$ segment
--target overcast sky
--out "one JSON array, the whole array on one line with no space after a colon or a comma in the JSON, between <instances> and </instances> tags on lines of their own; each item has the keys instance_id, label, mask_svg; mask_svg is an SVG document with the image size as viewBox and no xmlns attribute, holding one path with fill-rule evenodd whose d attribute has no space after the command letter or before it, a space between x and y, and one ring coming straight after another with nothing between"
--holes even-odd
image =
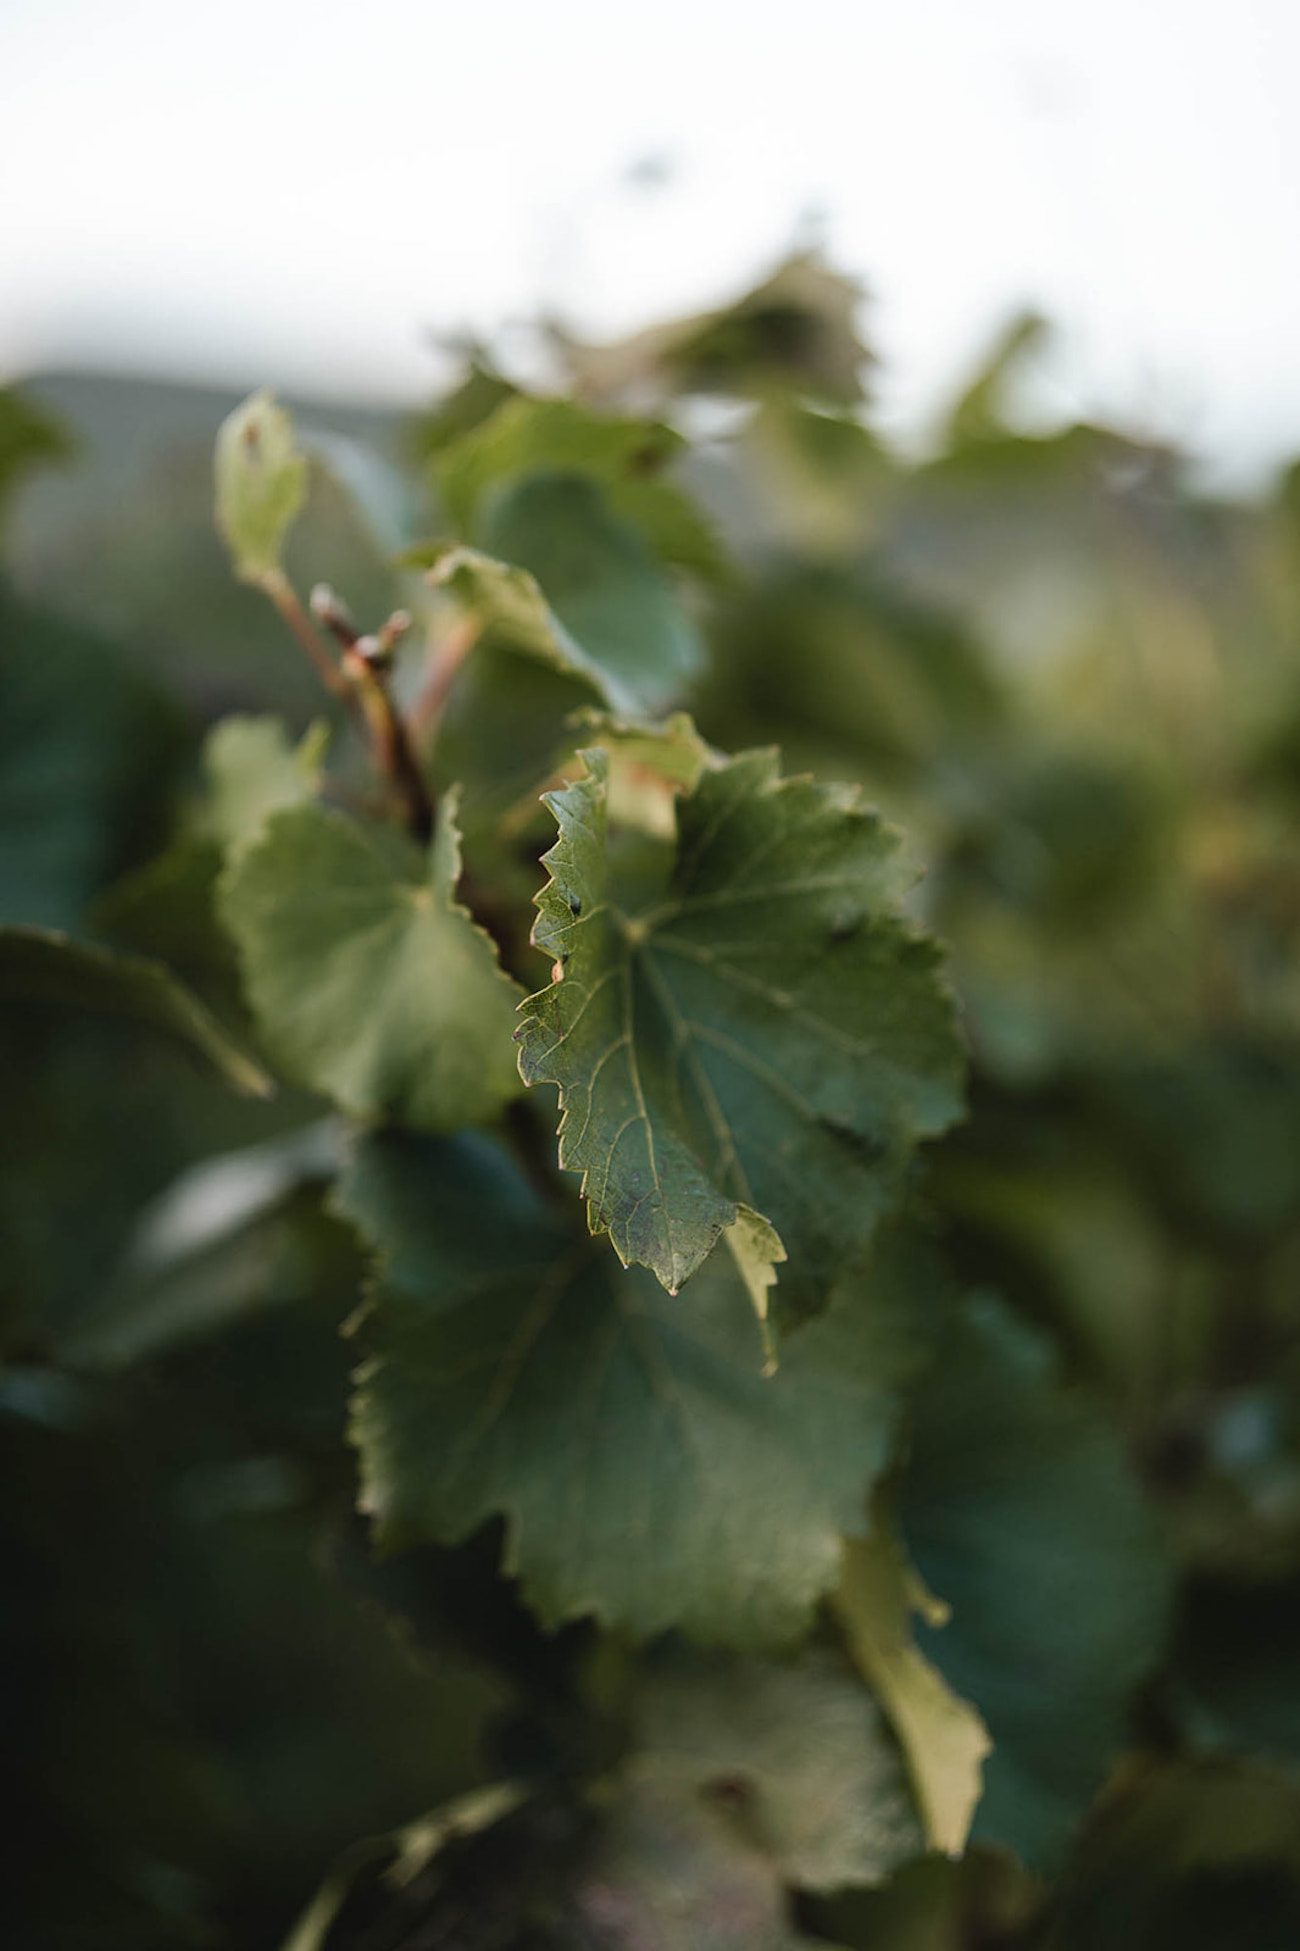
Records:
<instances>
[{"instance_id":1,"label":"overcast sky","mask_svg":"<svg viewBox=\"0 0 1300 1951\"><path fill-rule=\"evenodd\" d=\"M1300 441L1300 0L654 0L365 0L0 0L0 374L96 362L411 400L436 377L428 333L468 326L488 332L543 305L602 335L728 296L813 229L870 288L887 423L915 430L1007 311L1030 301L1057 320L1062 337L1043 375L1043 397L1067 413L1104 411L1188 441L1231 475L1256 472Z\"/></svg>"}]
</instances>

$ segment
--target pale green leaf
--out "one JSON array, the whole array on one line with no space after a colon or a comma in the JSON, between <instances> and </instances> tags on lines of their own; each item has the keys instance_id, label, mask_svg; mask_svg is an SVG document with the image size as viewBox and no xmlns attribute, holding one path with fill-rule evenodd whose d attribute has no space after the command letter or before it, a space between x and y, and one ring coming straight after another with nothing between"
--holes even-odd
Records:
<instances>
[{"instance_id":1,"label":"pale green leaf","mask_svg":"<svg viewBox=\"0 0 1300 1951\"><path fill-rule=\"evenodd\" d=\"M761 1327L729 1254L716 1255L679 1298L547 1209L502 1150L478 1136L437 1143L389 1133L367 1139L341 1189L340 1208L380 1250L380 1271L352 1422L362 1461L363 1502L387 1542L461 1540L497 1513L507 1520L506 1564L547 1624L589 1612L647 1636L677 1624L701 1639L756 1646L793 1638L837 1574L841 1534L864 1529L867 1488L887 1460L897 1389L921 1357L930 1271L909 1240L889 1228L867 1273L846 1281L822 1319L787 1339L777 1373L765 1376Z\"/></svg>"},{"instance_id":2,"label":"pale green leaf","mask_svg":"<svg viewBox=\"0 0 1300 1951\"><path fill-rule=\"evenodd\" d=\"M517 394L503 400L489 417L440 452L434 474L447 512L462 532L471 533L489 495L530 473L556 469L587 473L609 486L634 474L653 474L684 447L683 437L663 423L625 417L595 415L571 399L533 398Z\"/></svg>"},{"instance_id":3,"label":"pale green leaf","mask_svg":"<svg viewBox=\"0 0 1300 1951\"><path fill-rule=\"evenodd\" d=\"M573 375L589 397L608 399L635 396L667 397L678 391L765 397L781 389L843 403L860 399L867 352L857 335L856 317L861 297L860 285L830 269L817 251L793 254L765 280L727 307L645 329L628 339L604 346L587 346L561 338L562 349Z\"/></svg>"},{"instance_id":4,"label":"pale green leaf","mask_svg":"<svg viewBox=\"0 0 1300 1951\"><path fill-rule=\"evenodd\" d=\"M290 745L282 720L272 717L234 716L223 720L208 734L202 758L210 790L200 818L201 831L230 854L250 844L274 812L311 801L319 789L329 728L322 720L311 726L296 746Z\"/></svg>"},{"instance_id":5,"label":"pale green leaf","mask_svg":"<svg viewBox=\"0 0 1300 1951\"><path fill-rule=\"evenodd\" d=\"M558 470L587 475L600 483L615 512L640 531L660 560L715 580L726 574L721 551L711 525L689 496L664 476L664 470L686 447L681 435L660 421L595 414L571 399L513 396L439 455L434 471L441 498L453 522L467 539L480 540L479 529L492 500L528 474Z\"/></svg>"},{"instance_id":6,"label":"pale green leaf","mask_svg":"<svg viewBox=\"0 0 1300 1951\"><path fill-rule=\"evenodd\" d=\"M881 1511L867 1539L846 1541L842 1577L833 1601L850 1649L890 1720L906 1758L928 1846L953 1857L962 1853L982 1790L982 1765L993 1744L976 1709L953 1693L936 1667L921 1653L912 1636L911 1615L918 1611L934 1626L946 1625L949 1611L921 1588Z\"/></svg>"},{"instance_id":7,"label":"pale green leaf","mask_svg":"<svg viewBox=\"0 0 1300 1951\"><path fill-rule=\"evenodd\" d=\"M161 963L141 957L120 954L73 939L56 931L30 927L0 927L0 999L126 1018L181 1040L202 1054L237 1091L265 1097L273 1089L270 1079L236 1044L202 1002Z\"/></svg>"},{"instance_id":8,"label":"pale green leaf","mask_svg":"<svg viewBox=\"0 0 1300 1951\"><path fill-rule=\"evenodd\" d=\"M720 764L723 758L701 738L688 714L679 712L660 722L623 719L589 708L573 713L571 724L586 743L598 743L608 756L607 808L610 821L661 838L675 838L677 795L695 788L704 769Z\"/></svg>"},{"instance_id":9,"label":"pale green leaf","mask_svg":"<svg viewBox=\"0 0 1300 1951\"><path fill-rule=\"evenodd\" d=\"M723 1237L759 1319L766 1323L769 1312L769 1295L778 1278L777 1268L788 1258L779 1237L767 1221L747 1207L739 1206L734 1223L724 1231Z\"/></svg>"},{"instance_id":10,"label":"pale green leaf","mask_svg":"<svg viewBox=\"0 0 1300 1951\"><path fill-rule=\"evenodd\" d=\"M560 824L533 938L555 960L560 979L525 1003L520 1066L526 1081L561 1087L560 1163L582 1174L592 1231L608 1231L622 1261L649 1266L673 1292L697 1270L743 1204L773 1225L790 1257L777 1293L784 1312L814 1309L896 1199L902 1172L917 1140L942 1130L959 1112L961 1062L951 999L940 976L938 950L898 917L897 837L848 790L780 778L775 753L753 752L705 774L678 806L678 845L642 846L632 867L620 867L607 844L606 754L590 752L588 777L548 798Z\"/></svg>"},{"instance_id":11,"label":"pale green leaf","mask_svg":"<svg viewBox=\"0 0 1300 1951\"><path fill-rule=\"evenodd\" d=\"M461 864L453 801L447 795L427 857L389 828L364 827L338 812L311 805L282 810L226 869L219 887L219 910L240 951L249 1001L270 1051L296 1080L329 1096L346 1112L367 1122L390 1121L443 1132L494 1117L518 1088L511 1041L518 989L500 969L493 943L453 898Z\"/></svg>"},{"instance_id":12,"label":"pale green leaf","mask_svg":"<svg viewBox=\"0 0 1300 1951\"><path fill-rule=\"evenodd\" d=\"M599 482L582 473L557 471L530 474L494 498L480 538L487 552L533 573L559 621L606 675L607 701L617 710L653 713L676 698L705 665L704 646L669 577L638 530L616 511Z\"/></svg>"},{"instance_id":13,"label":"pale green leaf","mask_svg":"<svg viewBox=\"0 0 1300 1951\"><path fill-rule=\"evenodd\" d=\"M678 712L659 722L623 719L589 708L574 714L574 725L586 733L591 743L602 745L613 760L654 772L675 788L693 791L703 771L721 763L722 757L701 737L688 713Z\"/></svg>"},{"instance_id":14,"label":"pale green leaf","mask_svg":"<svg viewBox=\"0 0 1300 1951\"><path fill-rule=\"evenodd\" d=\"M428 576L434 588L445 588L509 646L569 676L585 680L602 698L607 695L610 680L551 612L534 576L468 547L454 544L438 553Z\"/></svg>"},{"instance_id":15,"label":"pale green leaf","mask_svg":"<svg viewBox=\"0 0 1300 1951\"><path fill-rule=\"evenodd\" d=\"M430 580L446 588L501 641L589 684L601 701L617 712L634 716L659 709L674 698L703 665L703 648L693 625L642 537L610 508L598 483L580 474L534 474L498 498L484 536L484 552L455 545L436 558Z\"/></svg>"},{"instance_id":16,"label":"pale green leaf","mask_svg":"<svg viewBox=\"0 0 1300 1951\"><path fill-rule=\"evenodd\" d=\"M215 458L216 518L240 579L259 584L279 574L284 542L306 499L309 466L298 445L290 415L278 405L270 392L263 390L254 394L225 419L217 435Z\"/></svg>"}]
</instances>

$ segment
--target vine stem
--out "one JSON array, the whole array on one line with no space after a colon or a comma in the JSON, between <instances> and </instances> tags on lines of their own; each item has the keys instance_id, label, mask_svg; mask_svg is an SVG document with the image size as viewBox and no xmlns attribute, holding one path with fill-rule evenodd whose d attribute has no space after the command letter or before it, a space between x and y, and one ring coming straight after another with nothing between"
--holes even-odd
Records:
<instances>
[{"instance_id":1,"label":"vine stem","mask_svg":"<svg viewBox=\"0 0 1300 1951\"><path fill-rule=\"evenodd\" d=\"M482 633L482 621L475 616L466 615L438 642L431 644L429 659L423 683L407 714L407 723L411 736L421 743L438 722L457 673Z\"/></svg>"},{"instance_id":2,"label":"vine stem","mask_svg":"<svg viewBox=\"0 0 1300 1951\"><path fill-rule=\"evenodd\" d=\"M391 786L408 830L422 843L427 843L434 830L434 806L408 728L394 704L387 681L395 644L411 625L408 612L396 611L378 633L366 636L359 632L346 608L324 583L312 590L311 611L340 643L342 655L338 675L359 708L377 766Z\"/></svg>"},{"instance_id":3,"label":"vine stem","mask_svg":"<svg viewBox=\"0 0 1300 1951\"><path fill-rule=\"evenodd\" d=\"M355 716L359 716L358 705L351 685L319 635L288 578L281 569L277 568L261 576L260 585L311 662L322 682L332 694L344 700Z\"/></svg>"}]
</instances>

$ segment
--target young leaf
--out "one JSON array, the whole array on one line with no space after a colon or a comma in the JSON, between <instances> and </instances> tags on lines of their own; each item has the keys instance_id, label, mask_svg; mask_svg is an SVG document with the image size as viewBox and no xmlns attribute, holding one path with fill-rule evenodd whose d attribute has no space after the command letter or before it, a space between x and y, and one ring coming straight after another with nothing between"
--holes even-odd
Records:
<instances>
[{"instance_id":1,"label":"young leaf","mask_svg":"<svg viewBox=\"0 0 1300 1951\"><path fill-rule=\"evenodd\" d=\"M610 509L598 484L579 474L546 473L529 476L497 502L484 537L485 552L456 546L435 560L431 580L447 588L501 640L567 674L582 678L610 709L633 716L657 710L674 698L703 665L703 650L697 632L641 537Z\"/></svg>"},{"instance_id":2,"label":"young leaf","mask_svg":"<svg viewBox=\"0 0 1300 1951\"><path fill-rule=\"evenodd\" d=\"M670 841L676 834L675 800L682 791L693 791L704 769L720 764L723 760L698 733L688 713L677 712L661 722L629 721L587 707L573 714L572 728L586 743L599 744L608 756L607 813L612 824L631 828Z\"/></svg>"},{"instance_id":3,"label":"young leaf","mask_svg":"<svg viewBox=\"0 0 1300 1951\"><path fill-rule=\"evenodd\" d=\"M639 531L614 510L600 483L580 473L555 470L527 476L495 498L483 532L483 545L491 554L533 573L557 617L606 674L611 706L651 714L673 700L702 668L706 656L697 629Z\"/></svg>"},{"instance_id":4,"label":"young leaf","mask_svg":"<svg viewBox=\"0 0 1300 1951\"><path fill-rule=\"evenodd\" d=\"M688 713L677 712L657 723L640 720L626 720L588 708L575 714L574 722L594 744L599 744L615 760L656 773L677 790L693 791L703 771L721 763L721 756L701 737Z\"/></svg>"},{"instance_id":5,"label":"young leaf","mask_svg":"<svg viewBox=\"0 0 1300 1951\"><path fill-rule=\"evenodd\" d=\"M625 341L593 347L561 339L561 348L572 372L588 397L665 396L680 391L766 397L779 388L841 404L862 398L862 371L869 357L855 330L861 286L830 269L817 252L801 252L791 256L756 287L723 309L645 329Z\"/></svg>"},{"instance_id":6,"label":"young leaf","mask_svg":"<svg viewBox=\"0 0 1300 1951\"><path fill-rule=\"evenodd\" d=\"M642 533L659 559L716 581L726 573L720 546L708 520L691 499L661 472L686 446L682 436L662 422L595 414L570 399L513 396L441 453L434 471L441 499L460 532L469 540L480 540L478 526L491 499L527 475L558 469L585 475L600 483L614 511Z\"/></svg>"},{"instance_id":7,"label":"young leaf","mask_svg":"<svg viewBox=\"0 0 1300 1951\"><path fill-rule=\"evenodd\" d=\"M694 792L679 802L677 847L659 846L627 876L611 861L606 832L607 756L591 751L588 777L548 798L560 824L533 938L556 962L560 979L525 1003L520 1066L527 1083L554 1082L561 1091L560 1163L581 1173L593 1232L608 1231L621 1260L648 1266L673 1293L694 1274L743 1204L773 1225L790 1259L777 1293L786 1312L813 1310L895 1200L902 1171L917 1139L940 1131L958 1115L961 1061L951 1000L940 976L938 950L897 917L896 836L846 790L779 778L775 753L752 752L701 776Z\"/></svg>"},{"instance_id":8,"label":"young leaf","mask_svg":"<svg viewBox=\"0 0 1300 1951\"><path fill-rule=\"evenodd\" d=\"M133 1019L182 1040L201 1052L237 1091L264 1097L274 1089L269 1078L233 1041L204 1005L162 964L145 958L123 955L74 940L56 931L25 927L0 928L0 998Z\"/></svg>"},{"instance_id":9,"label":"young leaf","mask_svg":"<svg viewBox=\"0 0 1300 1951\"><path fill-rule=\"evenodd\" d=\"M553 1215L497 1146L475 1136L439 1144L391 1133L366 1139L340 1191L340 1208L380 1250L380 1272L352 1422L362 1461L363 1500L387 1542L462 1539L498 1512L508 1519L507 1565L546 1624L591 1612L646 1636L676 1624L701 1639L755 1647L793 1638L837 1573L841 1534L864 1528L866 1488L886 1462L898 1386L919 1361L927 1272L908 1240L890 1231L867 1274L846 1282L823 1319L788 1339L777 1373L765 1376L759 1322L729 1255L715 1256L680 1300Z\"/></svg>"},{"instance_id":10,"label":"young leaf","mask_svg":"<svg viewBox=\"0 0 1300 1951\"><path fill-rule=\"evenodd\" d=\"M452 546L437 553L428 573L432 586L445 588L509 647L580 680L608 702L611 679L568 632L549 608L534 576L461 544Z\"/></svg>"},{"instance_id":11,"label":"young leaf","mask_svg":"<svg viewBox=\"0 0 1300 1951\"><path fill-rule=\"evenodd\" d=\"M982 1763L993 1745L977 1711L953 1694L937 1669L921 1653L912 1639L910 1616L917 1610L933 1625L946 1624L949 1610L921 1587L881 1512L868 1539L846 1541L842 1576L833 1603L854 1657L888 1715L908 1763L928 1846L955 1858L963 1851L982 1789Z\"/></svg>"},{"instance_id":12,"label":"young leaf","mask_svg":"<svg viewBox=\"0 0 1300 1951\"><path fill-rule=\"evenodd\" d=\"M330 735L323 720L311 726L296 747L290 747L283 722L273 717L232 716L216 725L205 742L203 760L210 791L201 819L202 831L228 852L238 851L256 838L273 812L310 801L319 789L324 754Z\"/></svg>"},{"instance_id":13,"label":"young leaf","mask_svg":"<svg viewBox=\"0 0 1300 1951\"><path fill-rule=\"evenodd\" d=\"M216 520L232 554L236 574L243 580L258 585L279 574L283 544L306 499L309 466L297 443L291 418L268 391L258 391L227 417L218 433L215 455Z\"/></svg>"},{"instance_id":14,"label":"young leaf","mask_svg":"<svg viewBox=\"0 0 1300 1951\"><path fill-rule=\"evenodd\" d=\"M436 465L436 480L448 513L462 532L471 534L489 495L531 473L558 469L584 473L610 487L629 477L651 476L685 446L682 436L662 422L594 414L572 400L532 398L517 394L502 401L490 416L442 451Z\"/></svg>"},{"instance_id":15,"label":"young leaf","mask_svg":"<svg viewBox=\"0 0 1300 1951\"><path fill-rule=\"evenodd\" d=\"M1127 1468L1119 1442L1099 1412L1052 1381L1046 1347L987 1302L960 1321L918 1394L910 1458L897 1505L902 1528L924 1583L951 1604L952 1616L940 1630L918 1624L917 1642L957 1693L977 1706L995 1743L973 1829L974 1838L1013 1848L1029 1867L1050 1870L1125 1744L1131 1697L1163 1646L1171 1593L1171 1565L1155 1517Z\"/></svg>"},{"instance_id":16,"label":"young leaf","mask_svg":"<svg viewBox=\"0 0 1300 1951\"><path fill-rule=\"evenodd\" d=\"M219 887L219 910L241 953L249 1000L270 1049L297 1080L333 1098L343 1110L367 1122L388 1120L442 1132L494 1117L519 1088L510 1044L519 989L500 969L492 942L453 897L461 863L452 796L447 795L427 858L394 831L363 827L335 811L308 804L276 813L259 837L229 863Z\"/></svg>"}]
</instances>

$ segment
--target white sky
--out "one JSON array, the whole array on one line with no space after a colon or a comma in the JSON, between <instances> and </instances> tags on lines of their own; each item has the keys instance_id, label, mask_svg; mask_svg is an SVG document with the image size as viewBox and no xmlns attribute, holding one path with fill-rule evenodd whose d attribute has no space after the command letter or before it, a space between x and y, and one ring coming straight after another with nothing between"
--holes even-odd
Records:
<instances>
[{"instance_id":1,"label":"white sky","mask_svg":"<svg viewBox=\"0 0 1300 1951\"><path fill-rule=\"evenodd\" d=\"M487 331L547 304L596 334L723 298L770 265L813 211L835 258L869 281L888 423L914 429L1011 307L1034 301L1063 328L1043 395L1066 412L1102 411L1187 440L1232 475L1253 472L1300 443L1300 0L641 0L212 0L0 0L0 373L97 362L410 400L436 377L426 333L469 325ZM675 165L662 188L629 188L628 167L653 154Z\"/></svg>"}]
</instances>

